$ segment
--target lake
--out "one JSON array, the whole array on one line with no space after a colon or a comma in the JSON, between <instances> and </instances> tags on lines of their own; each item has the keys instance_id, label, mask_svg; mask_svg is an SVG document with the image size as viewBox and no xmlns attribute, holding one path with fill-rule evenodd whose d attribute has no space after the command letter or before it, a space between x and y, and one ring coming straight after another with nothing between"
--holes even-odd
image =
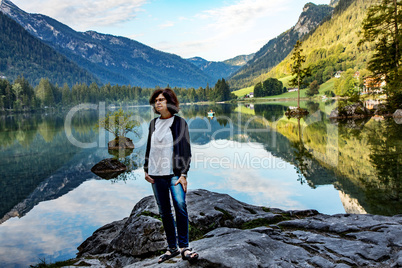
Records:
<instances>
[{"instance_id":1,"label":"lake","mask_svg":"<svg viewBox=\"0 0 402 268\"><path fill-rule=\"evenodd\" d=\"M226 193L239 200L250 204L287 210L314 209L326 214L349 213L367 213L385 215L402 214L401 183L402 122L392 119L375 118L343 122L332 122L327 117L336 104L330 101L326 103L301 102L310 112L309 116L301 120L285 118L284 113L288 106L295 106L295 102L283 103L271 103L199 105L183 105L179 115L185 118L189 124L192 149L192 164L188 176L189 190L201 188L221 193ZM97 229L105 224L128 217L133 207L142 198L153 193L151 187L144 179L142 168L149 121L155 116L149 107L127 107L141 124L138 129L139 135L128 134L137 146L131 154L117 156L129 166L129 171L113 178L103 179L89 170L102 159L114 157L107 151L107 142L114 137L95 127L99 118L109 110L103 103L96 105L80 106L65 112L36 114L20 114L0 116L0 166L1 170L0 235L0 263L5 267L25 267L42 261L53 262L75 257L77 247ZM211 109L216 113L214 117L206 117Z\"/></svg>"}]
</instances>

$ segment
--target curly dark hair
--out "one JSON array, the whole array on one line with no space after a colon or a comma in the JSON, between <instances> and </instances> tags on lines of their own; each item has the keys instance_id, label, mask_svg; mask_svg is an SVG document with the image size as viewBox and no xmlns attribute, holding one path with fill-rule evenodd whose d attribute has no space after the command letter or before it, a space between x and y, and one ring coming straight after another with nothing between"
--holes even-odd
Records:
<instances>
[{"instance_id":1,"label":"curly dark hair","mask_svg":"<svg viewBox=\"0 0 402 268\"><path fill-rule=\"evenodd\" d=\"M155 113L160 114L159 112L155 110L155 106L156 98L161 94L164 96L167 101L167 105L169 112L173 115L179 112L180 108L179 106L179 102L175 93L172 89L168 88L163 88L165 89L158 89L154 91L149 100L150 105L153 107Z\"/></svg>"}]
</instances>

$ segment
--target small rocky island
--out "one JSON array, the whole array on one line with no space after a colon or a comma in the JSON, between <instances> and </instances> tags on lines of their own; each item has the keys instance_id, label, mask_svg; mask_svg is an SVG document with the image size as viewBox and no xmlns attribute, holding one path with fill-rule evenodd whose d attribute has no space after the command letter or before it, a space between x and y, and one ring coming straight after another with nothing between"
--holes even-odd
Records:
<instances>
[{"instance_id":1,"label":"small rocky island","mask_svg":"<svg viewBox=\"0 0 402 268\"><path fill-rule=\"evenodd\" d=\"M191 245L200 255L198 262L191 265L178 256L161 264L157 264L158 257L167 246L161 221L158 215L158 210L153 196L147 196L136 204L129 217L103 226L79 246L76 263L77 266L107 267L402 267L402 215L390 217L384 216L351 214L325 215L313 210L286 211L278 209L250 205L239 201L227 195L199 189L187 193L187 203L189 212Z\"/></svg>"}]
</instances>

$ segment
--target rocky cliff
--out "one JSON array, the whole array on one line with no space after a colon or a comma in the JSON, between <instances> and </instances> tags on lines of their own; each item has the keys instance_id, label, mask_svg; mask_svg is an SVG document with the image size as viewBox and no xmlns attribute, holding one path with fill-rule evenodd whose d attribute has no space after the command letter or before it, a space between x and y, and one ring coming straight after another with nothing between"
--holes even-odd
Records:
<instances>
[{"instance_id":1,"label":"rocky cliff","mask_svg":"<svg viewBox=\"0 0 402 268\"><path fill-rule=\"evenodd\" d=\"M332 216L321 214L314 210L294 211L285 211L278 209L255 206L238 201L227 195L201 190L188 192L187 201L189 213L191 246L201 255L198 262L191 267L402 267L402 215L390 217L374 215L342 214ZM178 256L162 264L157 264L158 256L166 246L162 224L157 213L157 209L153 196L147 196L136 204L128 218L103 226L79 246L79 251L76 264L97 267L189 267L189 263Z\"/></svg>"}]
</instances>

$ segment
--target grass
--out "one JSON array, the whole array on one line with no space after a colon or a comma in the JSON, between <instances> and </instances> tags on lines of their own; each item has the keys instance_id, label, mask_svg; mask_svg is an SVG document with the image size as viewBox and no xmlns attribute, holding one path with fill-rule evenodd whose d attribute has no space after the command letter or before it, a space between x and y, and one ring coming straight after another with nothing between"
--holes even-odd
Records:
<instances>
[{"instance_id":1,"label":"grass","mask_svg":"<svg viewBox=\"0 0 402 268\"><path fill-rule=\"evenodd\" d=\"M269 100L276 99L297 99L298 95L297 91L293 91L295 92L288 92L278 95L259 98L256 99L271 99ZM334 91L334 86L335 78L332 78L320 86L318 96L323 96L326 91L330 90ZM232 92L237 96L240 97L245 95L251 92L253 92L254 86L249 87L245 88ZM286 86L292 77L293 76L289 76L279 79L279 80L283 82L284 86ZM307 98L306 93L307 89L302 89L300 92L300 98Z\"/></svg>"},{"instance_id":2,"label":"grass","mask_svg":"<svg viewBox=\"0 0 402 268\"><path fill-rule=\"evenodd\" d=\"M294 77L290 75L291 76L287 76L279 79L279 82L280 80L283 84L283 86L288 88L289 86L289 81Z\"/></svg>"},{"instance_id":3,"label":"grass","mask_svg":"<svg viewBox=\"0 0 402 268\"><path fill-rule=\"evenodd\" d=\"M329 80L328 81L321 85L320 84L319 92L318 96L323 96L325 92L329 90L334 91L334 87L335 79L337 78L333 78Z\"/></svg>"},{"instance_id":4,"label":"grass","mask_svg":"<svg viewBox=\"0 0 402 268\"><path fill-rule=\"evenodd\" d=\"M250 86L250 87L243 88L232 92L233 93L238 97L240 97L244 96L249 93L254 91L254 86ZM288 76L278 79L283 82L284 87L288 87L288 84L292 76Z\"/></svg>"},{"instance_id":5,"label":"grass","mask_svg":"<svg viewBox=\"0 0 402 268\"><path fill-rule=\"evenodd\" d=\"M249 86L251 87L248 87L238 90L231 92L234 93L237 97L241 97L244 96L249 93L254 91L254 86Z\"/></svg>"}]
</instances>

